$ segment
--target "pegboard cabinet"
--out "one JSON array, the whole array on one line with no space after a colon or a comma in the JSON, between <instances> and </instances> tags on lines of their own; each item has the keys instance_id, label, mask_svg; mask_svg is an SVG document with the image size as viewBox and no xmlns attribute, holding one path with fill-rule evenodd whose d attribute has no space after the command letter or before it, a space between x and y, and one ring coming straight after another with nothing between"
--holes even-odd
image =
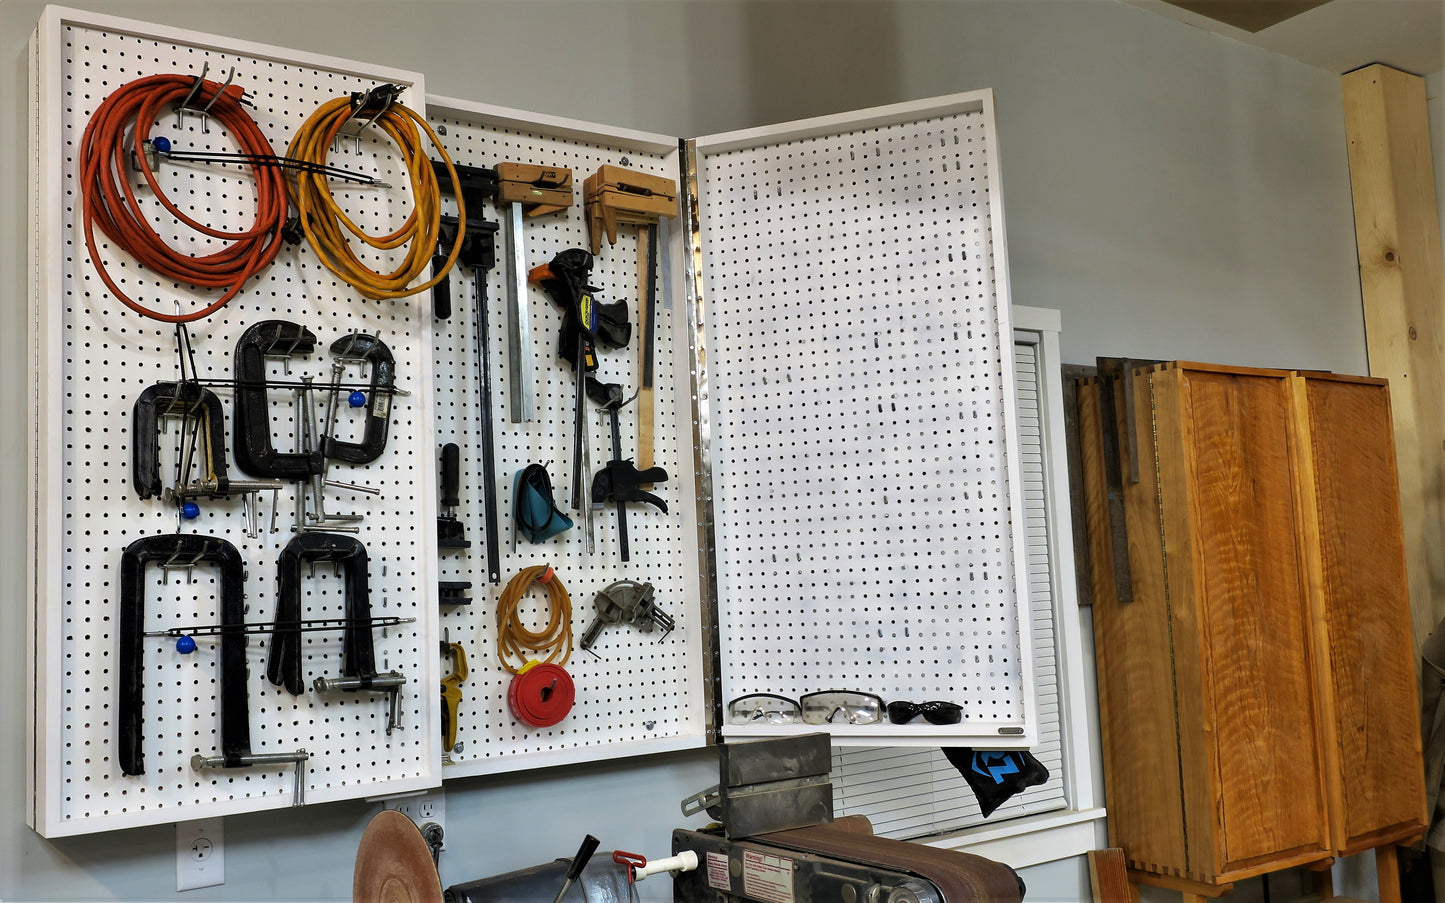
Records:
<instances>
[{"instance_id":1,"label":"pegboard cabinet","mask_svg":"<svg viewBox=\"0 0 1445 903\"><path fill-rule=\"evenodd\" d=\"M991 94L980 92L690 141L424 94L423 75L50 7L34 39L33 435L31 771L35 829L52 837L292 805L293 766L196 771L191 758L220 752L222 644L202 638L191 655L159 636L143 643L144 774L124 775L115 760L117 675L116 581L121 551L140 537L181 533L227 540L244 561L245 621L272 621L297 486L263 498L255 536L235 500L208 502L194 523L131 489L132 402L148 385L178 378L176 331L111 304L79 240L76 158L42 155L40 147L72 146L96 103L138 74L230 70L257 102L251 114L279 153L304 117L329 98L390 81L424 114L455 163L488 168L507 162L571 168L580 194L565 212L517 220L503 203L467 212L497 222L497 266L478 277L457 267L448 277L452 316L437 318L430 295L366 302L332 276L304 244L287 248L226 307L189 327L196 377L226 397L238 337L261 320L292 320L316 335L315 353L266 362L269 384L331 380L327 349L350 334L377 335L396 356L387 450L369 465L334 464L329 477L382 492L334 491L327 506L361 515L373 616L401 619L373 633L377 669L405 674L394 731L383 695L313 692L315 679L335 676L344 649L340 633L301 634L305 693L295 696L265 679L272 636L254 635L243 646L252 752L308 751L300 779L308 804L435 787L441 779L693 748L724 738L817 729L725 725L719 713L732 695L850 688L894 698L958 700L966 712L960 725L827 725L838 743L1027 746L1036 738L1011 362L1012 341ZM622 562L612 507L597 508L593 550L579 525L542 545L512 540L512 475L530 463L547 463L561 507L571 502L573 372L554 355L562 314L537 288L519 290L533 353L519 372L511 364L516 276L589 239L579 186L604 164L677 180L682 215L659 226L654 448L668 510L630 509L631 561ZM536 729L512 717L492 619L503 585L524 567L548 563L571 591L576 635L593 619L593 595L619 579L652 582L671 633L611 625L590 654L573 653L576 706L561 724ZM383 135L364 133L333 148L331 162L398 187L333 186L336 199L370 232L394 228L408 215L406 165ZM217 623L226 587L216 568L159 569L144 572L147 631ZM238 228L249 215L250 181L243 169L167 164L167 189ZM639 295L638 227L622 225L616 244L603 243L590 278L604 301L630 301ZM302 618L346 618L345 563L303 564ZM468 658L454 751L442 753L436 688L446 672L440 642L459 642ZM471 547L438 549L439 448L459 445L462 477L456 512ZM160 282L103 246L106 267L155 304L194 304L190 288ZM496 485L481 485L480 325L487 330ZM275 448L292 451L305 430L289 391L266 393ZM232 150L225 130L192 116L163 130L198 149ZM600 378L634 389L639 368L634 347L601 354ZM497 498L501 582L487 579L484 505L489 487ZM584 426L594 468L612 456L609 423L591 406ZM335 436L358 441L365 418L342 405ZM630 456L640 418L636 404L622 409L623 457ZM175 472L175 425L160 433L162 474ZM440 582L470 582L465 605L439 598ZM515 419L519 378L534 392L533 416ZM524 618L546 619L539 591L523 602ZM373 267L393 265L401 252L366 251ZM237 439L231 398L223 397L231 443Z\"/></svg>"}]
</instances>

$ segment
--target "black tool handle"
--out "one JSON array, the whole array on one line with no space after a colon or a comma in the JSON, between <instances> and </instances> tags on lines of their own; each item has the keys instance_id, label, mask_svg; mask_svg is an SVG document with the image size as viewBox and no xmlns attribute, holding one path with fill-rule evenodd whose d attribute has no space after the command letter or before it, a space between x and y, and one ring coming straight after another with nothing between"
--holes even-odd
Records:
<instances>
[{"instance_id":1,"label":"black tool handle","mask_svg":"<svg viewBox=\"0 0 1445 903\"><path fill-rule=\"evenodd\" d=\"M568 868L567 881L572 882L576 881L595 852L600 842L595 836L587 834Z\"/></svg>"},{"instance_id":2,"label":"black tool handle","mask_svg":"<svg viewBox=\"0 0 1445 903\"><path fill-rule=\"evenodd\" d=\"M459 503L459 446L455 443L448 443L442 447L441 468L441 505L445 508L456 508Z\"/></svg>"},{"instance_id":3,"label":"black tool handle","mask_svg":"<svg viewBox=\"0 0 1445 903\"><path fill-rule=\"evenodd\" d=\"M439 280L432 288L433 313L435 318L444 320L449 318L452 310L450 286L450 278ZM447 256L438 254L432 258L432 266L434 275L446 267Z\"/></svg>"}]
</instances>

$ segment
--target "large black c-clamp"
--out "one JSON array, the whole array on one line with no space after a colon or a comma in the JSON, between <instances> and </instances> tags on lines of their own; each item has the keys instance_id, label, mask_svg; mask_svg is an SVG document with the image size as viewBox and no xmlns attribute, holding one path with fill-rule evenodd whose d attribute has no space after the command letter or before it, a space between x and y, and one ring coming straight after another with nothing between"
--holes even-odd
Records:
<instances>
[{"instance_id":1,"label":"large black c-clamp","mask_svg":"<svg viewBox=\"0 0 1445 903\"><path fill-rule=\"evenodd\" d=\"M345 564L345 601L342 674L340 678L315 678L313 688L317 693L366 691L384 693L388 696L388 736L399 726L399 695L407 680L399 671L391 670L381 675L376 671L369 590L368 557L364 546L353 537L321 533L307 533L294 538L283 551L278 564L278 604L271 656L268 662L268 679L298 696L303 690L300 671L300 565L302 561L332 561Z\"/></svg>"},{"instance_id":2,"label":"large black c-clamp","mask_svg":"<svg viewBox=\"0 0 1445 903\"><path fill-rule=\"evenodd\" d=\"M316 347L317 337L303 326L283 320L266 320L249 327L239 339L233 356L235 441L234 450L238 468L253 476L292 481L305 479L322 472L323 461L320 447L291 453L278 452L274 447L271 435L271 420L267 395L266 357L288 357L311 354Z\"/></svg>"},{"instance_id":3,"label":"large black c-clamp","mask_svg":"<svg viewBox=\"0 0 1445 903\"><path fill-rule=\"evenodd\" d=\"M235 547L222 538L192 534L169 534L139 538L126 547L122 555L120 579L119 676L119 763L125 775L139 775L145 773L142 736L144 671L145 573L148 564L156 563L163 568L187 568L210 563L220 568L220 614L223 627L241 627L244 623L244 561ZM222 633L220 653L221 735L224 758L230 764L240 764L241 758L250 753L250 742L246 678L246 637L244 633Z\"/></svg>"}]
</instances>

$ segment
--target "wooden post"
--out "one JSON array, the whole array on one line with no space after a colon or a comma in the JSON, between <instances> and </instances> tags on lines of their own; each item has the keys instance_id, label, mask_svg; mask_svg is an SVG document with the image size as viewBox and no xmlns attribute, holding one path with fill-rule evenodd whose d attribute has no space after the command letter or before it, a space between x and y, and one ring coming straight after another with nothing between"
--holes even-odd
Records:
<instances>
[{"instance_id":1,"label":"wooden post","mask_svg":"<svg viewBox=\"0 0 1445 903\"><path fill-rule=\"evenodd\" d=\"M1391 844L1375 848L1377 879L1380 903L1402 903L1398 861L1398 849Z\"/></svg>"},{"instance_id":2,"label":"wooden post","mask_svg":"<svg viewBox=\"0 0 1445 903\"><path fill-rule=\"evenodd\" d=\"M1136 886L1129 881L1126 861L1122 848L1109 848L1089 851L1088 855L1093 903L1137 903L1138 897Z\"/></svg>"},{"instance_id":3,"label":"wooden post","mask_svg":"<svg viewBox=\"0 0 1445 903\"><path fill-rule=\"evenodd\" d=\"M1342 85L1370 373L1390 380L1414 637L1417 650L1445 612L1445 415L1445 282L1423 78L1377 64L1343 75Z\"/></svg>"}]
</instances>

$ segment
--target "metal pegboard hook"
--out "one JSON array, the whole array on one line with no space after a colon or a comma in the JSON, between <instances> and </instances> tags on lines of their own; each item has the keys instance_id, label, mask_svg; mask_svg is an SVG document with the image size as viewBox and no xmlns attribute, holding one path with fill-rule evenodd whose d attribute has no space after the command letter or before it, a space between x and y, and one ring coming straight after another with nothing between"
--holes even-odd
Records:
<instances>
[{"instance_id":1,"label":"metal pegboard hook","mask_svg":"<svg viewBox=\"0 0 1445 903\"><path fill-rule=\"evenodd\" d=\"M185 560L181 560L181 551L184 546L178 545L166 560L158 565L166 575L166 583L169 584L171 570L185 570L188 584L193 582L193 571L200 561L207 557L211 551L211 542L207 540L202 540L200 548Z\"/></svg>"},{"instance_id":2,"label":"metal pegboard hook","mask_svg":"<svg viewBox=\"0 0 1445 903\"><path fill-rule=\"evenodd\" d=\"M206 119L206 124L203 128L203 132L208 133L208 124L209 114L211 109L219 98L230 85L233 81L236 73L236 69L233 65L229 70L225 80L207 104L199 111Z\"/></svg>"},{"instance_id":3,"label":"metal pegboard hook","mask_svg":"<svg viewBox=\"0 0 1445 903\"><path fill-rule=\"evenodd\" d=\"M198 93L208 72L209 64L203 60L203 66L201 72L196 78L187 96L177 108L176 113L176 130L184 129L184 114L188 111L195 111L189 106Z\"/></svg>"}]
</instances>

